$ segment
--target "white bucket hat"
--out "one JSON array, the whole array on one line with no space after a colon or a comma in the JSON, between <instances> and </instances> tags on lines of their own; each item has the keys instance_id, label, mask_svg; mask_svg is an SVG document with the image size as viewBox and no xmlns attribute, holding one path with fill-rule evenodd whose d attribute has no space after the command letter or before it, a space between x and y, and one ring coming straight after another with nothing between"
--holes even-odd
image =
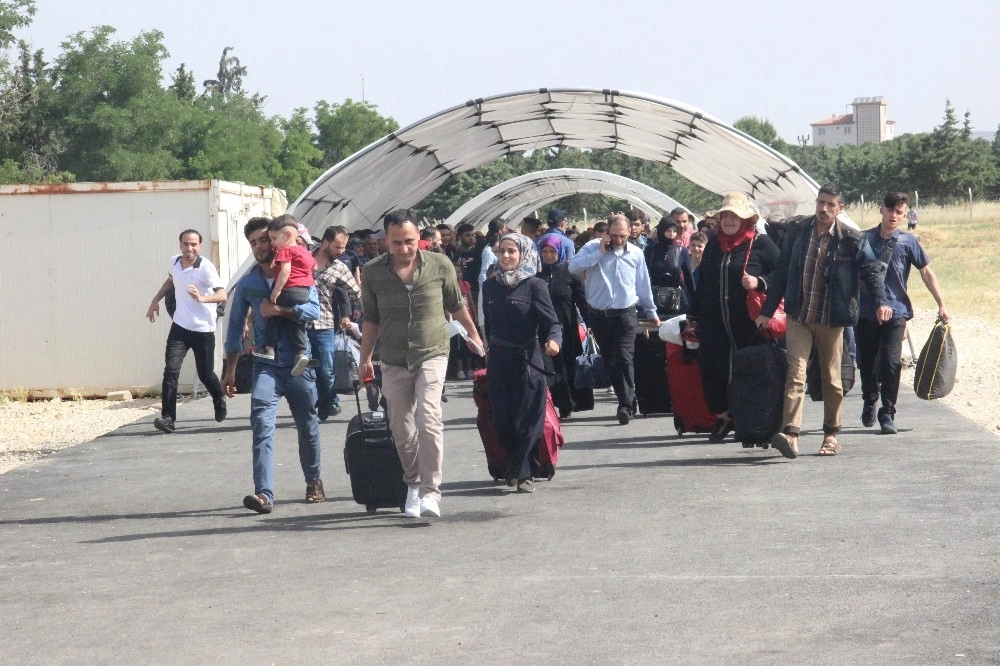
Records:
<instances>
[{"instance_id":1,"label":"white bucket hat","mask_svg":"<svg viewBox=\"0 0 1000 666\"><path fill-rule=\"evenodd\" d=\"M724 196L722 203L716 214L716 217L724 211L729 211L733 213L743 220L752 220L755 222L760 218L759 210L755 204L751 201L747 195L741 192L730 192Z\"/></svg>"}]
</instances>

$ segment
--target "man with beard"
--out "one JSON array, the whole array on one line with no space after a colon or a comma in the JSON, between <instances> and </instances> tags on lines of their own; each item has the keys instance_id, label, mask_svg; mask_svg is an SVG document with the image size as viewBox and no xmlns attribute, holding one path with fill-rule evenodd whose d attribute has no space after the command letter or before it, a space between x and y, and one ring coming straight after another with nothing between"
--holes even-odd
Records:
<instances>
[{"instance_id":1,"label":"man with beard","mask_svg":"<svg viewBox=\"0 0 1000 666\"><path fill-rule=\"evenodd\" d=\"M640 304L652 326L658 327L659 323L647 268L643 254L638 248L628 243L630 227L628 219L623 215L617 214L611 217L607 238L591 240L569 262L569 270L574 273L586 273L585 283L586 297L591 313L590 327L608 365L618 403L617 417L620 425L627 425L636 412L635 388L633 358L638 321L636 306Z\"/></svg>"},{"instance_id":2,"label":"man with beard","mask_svg":"<svg viewBox=\"0 0 1000 666\"><path fill-rule=\"evenodd\" d=\"M786 338L788 366L784 389L783 428L771 438L771 443L783 456L794 459L797 455L805 392L804 388L807 363L814 343L817 347L823 384L823 440L818 454L822 456L838 455L842 447L837 438L841 425L843 395L841 372L844 328L856 325L858 320L859 278L867 287L880 320L891 314L876 259L865 236L859 231L836 218L844 210L843 194L839 184L826 184L818 190L814 215L804 219L790 231L783 244L762 311L756 321L759 327L766 327L783 297L787 316Z\"/></svg>"},{"instance_id":3,"label":"man with beard","mask_svg":"<svg viewBox=\"0 0 1000 666\"><path fill-rule=\"evenodd\" d=\"M343 255L349 234L344 226L331 226L325 230L319 247L314 254L317 263L315 279L320 308L320 316L308 329L310 344L313 349L313 358L317 360L316 375L318 399L317 406L318 418L323 421L340 413L339 396L333 392L335 377L334 355L337 329L343 316L353 319L360 310L360 288L344 262L337 259ZM346 292L351 304L344 312L342 296Z\"/></svg>"},{"instance_id":4,"label":"man with beard","mask_svg":"<svg viewBox=\"0 0 1000 666\"><path fill-rule=\"evenodd\" d=\"M253 436L252 452L253 462L254 494L245 496L243 506L262 515L273 510L275 485L274 458L275 424L279 402L282 397L286 399L298 432L299 459L306 483L305 502L314 503L324 501L325 495L320 473L320 445L316 404L317 398L314 370L307 368L301 375L291 376L294 363L294 351L288 336L283 330L278 338L273 361L256 357L254 364L250 419ZM245 322L249 310L253 312L254 340L263 340L266 334L265 318L277 316L303 322L316 320L320 313L316 288L311 286L308 303L292 307L279 306L271 303L269 297L275 273L274 253L268 233L269 219L258 217L248 221L243 230L257 264L236 283L231 296L230 322ZM229 397L236 395L235 378L236 363L243 344L243 326L231 324L228 328L226 339L227 369L221 385Z\"/></svg>"}]
</instances>

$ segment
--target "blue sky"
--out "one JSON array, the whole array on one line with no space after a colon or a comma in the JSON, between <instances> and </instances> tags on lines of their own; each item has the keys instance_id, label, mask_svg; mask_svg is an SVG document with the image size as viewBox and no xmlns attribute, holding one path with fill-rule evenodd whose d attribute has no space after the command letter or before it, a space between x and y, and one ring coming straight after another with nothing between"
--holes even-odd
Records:
<instances>
[{"instance_id":1,"label":"blue sky","mask_svg":"<svg viewBox=\"0 0 1000 666\"><path fill-rule=\"evenodd\" d=\"M729 122L745 114L769 118L788 142L809 133L809 123L848 109L854 97L883 95L897 134L926 131L941 121L946 97L951 99L960 116L969 108L975 130L994 132L1000 122L1000 95L993 84L1000 59L1000 4L991 0L938 2L923 0L841 0L832 4L775 0L707 0L681 3L669 0L493 1L347 2L336 0L135 2L122 0L39 0L34 25L18 34L54 58L68 35L103 24L116 27L118 39L130 39L143 30L162 30L170 55L167 71L184 61L200 81L214 77L222 48L230 45L249 71L246 88L269 96L267 113L287 115L297 106L311 107L317 100L340 101L363 96L405 126L472 98L543 87L615 88L661 96L687 103Z\"/></svg>"}]
</instances>

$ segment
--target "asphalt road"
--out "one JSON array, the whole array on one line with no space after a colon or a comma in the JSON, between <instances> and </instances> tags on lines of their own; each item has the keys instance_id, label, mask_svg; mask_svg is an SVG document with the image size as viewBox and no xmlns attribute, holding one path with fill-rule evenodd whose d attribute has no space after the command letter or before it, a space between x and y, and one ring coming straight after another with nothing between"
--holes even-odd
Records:
<instances>
[{"instance_id":1,"label":"asphalt road","mask_svg":"<svg viewBox=\"0 0 1000 666\"><path fill-rule=\"evenodd\" d=\"M708 444L703 436L676 437L670 416L641 417L625 428L616 424L613 403L602 393L596 410L564 422L566 441L555 478L527 496L493 484L486 470L468 381L448 387L443 518L410 520L388 509L371 516L351 500L341 452L351 403L341 416L321 425L327 503L307 505L290 416L282 407L278 440L278 502L272 515L260 516L241 508L242 497L252 491L247 396L231 400L229 421L214 423L210 399L180 406L177 434L161 435L148 419L0 476L0 663L279 663L793 663L828 664L1000 663L999 449L996 438L942 405L904 396L897 419L901 434L886 437L860 427L858 394L846 398L842 455L819 458L821 410L808 406L799 459L788 461L773 451L743 450L738 443Z\"/></svg>"}]
</instances>

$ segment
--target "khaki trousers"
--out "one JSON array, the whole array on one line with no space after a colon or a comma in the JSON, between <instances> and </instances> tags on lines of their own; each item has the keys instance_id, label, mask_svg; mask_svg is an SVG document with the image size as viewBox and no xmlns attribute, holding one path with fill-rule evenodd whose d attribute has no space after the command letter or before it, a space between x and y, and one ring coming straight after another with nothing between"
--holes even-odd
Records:
<instances>
[{"instance_id":1,"label":"khaki trousers","mask_svg":"<svg viewBox=\"0 0 1000 666\"><path fill-rule=\"evenodd\" d=\"M788 370L786 377L783 416L785 433L797 435L800 431L805 394L805 381L807 364L814 342L818 350L823 389L824 417L823 428L824 434L836 434L840 431L843 394L841 379L841 366L843 347L843 328L817 324L803 324L788 318L786 335Z\"/></svg>"},{"instance_id":2,"label":"khaki trousers","mask_svg":"<svg viewBox=\"0 0 1000 666\"><path fill-rule=\"evenodd\" d=\"M386 400L389 423L404 472L404 480L410 488L419 486L421 497L441 498L439 488L442 478L443 450L443 429L441 399L448 360L447 356L439 356L426 361L418 368L412 371L404 367L382 363L382 390Z\"/></svg>"}]
</instances>

